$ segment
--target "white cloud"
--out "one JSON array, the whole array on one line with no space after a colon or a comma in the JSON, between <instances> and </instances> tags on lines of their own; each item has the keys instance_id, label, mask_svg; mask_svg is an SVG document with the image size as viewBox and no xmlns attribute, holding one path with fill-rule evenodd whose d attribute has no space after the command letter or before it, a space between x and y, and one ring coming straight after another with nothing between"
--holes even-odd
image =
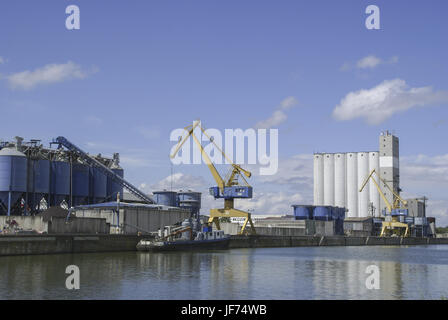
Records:
<instances>
[{"instance_id":1,"label":"white cloud","mask_svg":"<svg viewBox=\"0 0 448 320\"><path fill-rule=\"evenodd\" d=\"M426 106L433 104L448 102L448 92L444 91L440 91L436 92L430 87L410 88L404 80L398 79L384 81L375 87L348 93L335 108L333 111L333 117L338 120L349 120L357 118L363 118L368 124L376 125L381 123L389 118L396 113L405 111L412 108Z\"/></svg>"},{"instance_id":2,"label":"white cloud","mask_svg":"<svg viewBox=\"0 0 448 320\"><path fill-rule=\"evenodd\" d=\"M270 214L274 215L280 214L287 215L291 215L293 211L290 205L303 203L304 197L300 193L282 192L254 192L254 198L246 200L236 200L235 207L241 210L250 212L257 215L261 214Z\"/></svg>"},{"instance_id":3,"label":"white cloud","mask_svg":"<svg viewBox=\"0 0 448 320\"><path fill-rule=\"evenodd\" d=\"M197 176L181 173L175 173L172 175L170 175L156 183L157 184L150 185L151 191L164 190L170 190L172 185L173 190L191 190L200 192L204 190L204 186L207 186L207 182L201 176Z\"/></svg>"},{"instance_id":4,"label":"white cloud","mask_svg":"<svg viewBox=\"0 0 448 320\"><path fill-rule=\"evenodd\" d=\"M358 69L374 68L383 62L381 59L373 55L369 55L369 56L363 58L358 61L356 65Z\"/></svg>"},{"instance_id":5,"label":"white cloud","mask_svg":"<svg viewBox=\"0 0 448 320\"><path fill-rule=\"evenodd\" d=\"M289 109L298 104L298 102L296 98L291 96L284 99L273 113L268 119L260 121L255 125L255 128L258 129L264 128L267 129L277 126L287 120L287 115L285 111Z\"/></svg>"},{"instance_id":6,"label":"white cloud","mask_svg":"<svg viewBox=\"0 0 448 320\"><path fill-rule=\"evenodd\" d=\"M0 56L0 64L1 64L5 63L5 59L4 58Z\"/></svg>"},{"instance_id":7,"label":"white cloud","mask_svg":"<svg viewBox=\"0 0 448 320\"><path fill-rule=\"evenodd\" d=\"M298 154L285 159L279 159L278 172L273 175L257 175L258 170L252 170L252 168L256 168L256 166L251 166L250 168L260 181L269 185L288 186L297 190L302 186L304 191L308 189L311 190L313 186L313 155L309 154Z\"/></svg>"},{"instance_id":8,"label":"white cloud","mask_svg":"<svg viewBox=\"0 0 448 320\"><path fill-rule=\"evenodd\" d=\"M374 55L369 55L360 59L355 63L347 62L344 63L340 68L341 71L348 71L355 68L358 69L373 69L379 66L379 65L390 64L396 64L398 61L398 56L394 56L386 60L380 58Z\"/></svg>"},{"instance_id":9,"label":"white cloud","mask_svg":"<svg viewBox=\"0 0 448 320\"><path fill-rule=\"evenodd\" d=\"M64 64L49 64L31 71L28 70L6 76L11 88L16 89L31 89L39 85L61 82L72 79L84 79L89 73L89 72L82 70L80 66L70 61ZM94 70L90 72L96 71Z\"/></svg>"}]
</instances>

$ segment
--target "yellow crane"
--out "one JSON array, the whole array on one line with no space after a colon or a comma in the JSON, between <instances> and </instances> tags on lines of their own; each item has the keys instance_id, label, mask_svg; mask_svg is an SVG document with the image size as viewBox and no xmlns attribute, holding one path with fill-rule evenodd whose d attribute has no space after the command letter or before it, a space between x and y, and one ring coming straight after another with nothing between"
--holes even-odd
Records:
<instances>
[{"instance_id":1,"label":"yellow crane","mask_svg":"<svg viewBox=\"0 0 448 320\"><path fill-rule=\"evenodd\" d=\"M251 172L242 168L241 166L232 162L223 151L206 132L206 131L201 125L200 120L196 120L190 125L184 128L186 132L186 136L180 139L175 149L169 157L174 158L184 144L191 136L201 152L202 157L210 170L217 186L209 188L210 193L216 199L224 198L224 208L220 209L210 209L210 217L208 222L216 225L217 229L220 230L219 218L226 217L226 218L237 217L241 217L245 218L240 234L247 233L246 227L249 222L250 226L250 233L255 234L255 228L252 221L250 213L240 210L234 208L234 199L239 198L252 198L252 188L244 177L251 178ZM219 173L199 140L194 133L195 128L199 128L202 132L213 144L220 152L231 166L229 173L224 180ZM243 184L240 183L240 177Z\"/></svg>"},{"instance_id":2,"label":"yellow crane","mask_svg":"<svg viewBox=\"0 0 448 320\"><path fill-rule=\"evenodd\" d=\"M362 186L358 192L362 192L365 187L370 180L372 180L383 200L387 207L387 212L392 216L392 221L383 221L382 224L381 237L391 235L393 234L398 235L402 235L406 238L409 234L409 226L406 224L398 221L397 215L408 212L407 201L403 200L387 183L376 171L377 170L373 169L365 180ZM379 184L373 176L375 173L381 182L385 185L386 188L390 190L394 197L393 205L388 201L381 189Z\"/></svg>"}]
</instances>

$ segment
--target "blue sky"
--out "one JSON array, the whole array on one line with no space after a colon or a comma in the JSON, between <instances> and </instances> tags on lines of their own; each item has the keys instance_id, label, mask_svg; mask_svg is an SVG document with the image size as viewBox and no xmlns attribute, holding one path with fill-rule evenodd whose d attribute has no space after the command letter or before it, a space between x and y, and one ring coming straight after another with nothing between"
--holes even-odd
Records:
<instances>
[{"instance_id":1,"label":"blue sky","mask_svg":"<svg viewBox=\"0 0 448 320\"><path fill-rule=\"evenodd\" d=\"M448 151L445 146L448 137L447 20L448 3L444 1L134 1L8 1L0 3L0 108L2 112L1 138L7 140L19 134L27 139L40 138L47 144L52 137L63 135L92 153L121 153L127 178L148 190L163 186L163 180L172 173L168 156L172 143L168 140L171 130L188 125L193 119L200 118L205 126L219 129L232 128L249 128L270 118L286 98L294 97L299 103L284 112L286 119L275 126L279 129L280 170L278 177L254 178L253 184L258 196L251 205L259 213L276 213L288 209L284 202L312 201L311 164L307 157L314 152L378 150L378 133L388 128L400 137L402 188L410 195L426 195L432 199L434 214L447 224ZM178 178L194 188L209 187L213 182L205 166L174 167ZM78 5L81 13L81 30L65 29L65 8L72 3ZM381 10L381 30L365 29L365 7L376 4ZM371 98L370 110L363 113L357 101ZM342 107L338 117L333 113L337 106ZM375 113L375 121L364 118ZM50 73L59 66L59 73Z\"/></svg>"}]
</instances>

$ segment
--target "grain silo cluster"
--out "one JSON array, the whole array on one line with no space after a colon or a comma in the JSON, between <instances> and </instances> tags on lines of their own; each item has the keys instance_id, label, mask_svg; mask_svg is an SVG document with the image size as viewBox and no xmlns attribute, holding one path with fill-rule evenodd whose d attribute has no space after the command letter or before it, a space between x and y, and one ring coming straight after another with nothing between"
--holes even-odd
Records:
<instances>
[{"instance_id":1,"label":"grain silo cluster","mask_svg":"<svg viewBox=\"0 0 448 320\"><path fill-rule=\"evenodd\" d=\"M339 153L318 153L314 154L314 206L333 206L347 208L347 217L352 218L362 218L370 216L380 217L386 208L386 204L382 200L372 180L360 191L365 181L373 170L379 173L393 188L399 194L399 181L398 138L388 132L384 132L379 139L379 151L370 151ZM384 186L384 194L389 201L393 203L393 196Z\"/></svg>"}]
</instances>

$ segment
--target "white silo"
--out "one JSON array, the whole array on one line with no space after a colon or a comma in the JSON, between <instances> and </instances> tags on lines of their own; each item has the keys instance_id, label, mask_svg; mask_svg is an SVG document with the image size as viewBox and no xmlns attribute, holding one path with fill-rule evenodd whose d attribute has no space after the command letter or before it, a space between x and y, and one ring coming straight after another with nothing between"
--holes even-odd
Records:
<instances>
[{"instance_id":1,"label":"white silo","mask_svg":"<svg viewBox=\"0 0 448 320\"><path fill-rule=\"evenodd\" d=\"M358 152L358 192L362 185L369 174L369 152ZM358 198L359 207L358 210L358 217L367 217L369 214L369 198L370 194L369 189L369 183L364 188L362 192L359 193Z\"/></svg>"},{"instance_id":2,"label":"white silo","mask_svg":"<svg viewBox=\"0 0 448 320\"><path fill-rule=\"evenodd\" d=\"M346 153L346 162L347 180L346 178L347 188L346 190L347 194L347 198L346 207L348 211L346 215L348 217L357 217L358 215L358 168L357 170L358 164L357 153Z\"/></svg>"},{"instance_id":3,"label":"white silo","mask_svg":"<svg viewBox=\"0 0 448 320\"><path fill-rule=\"evenodd\" d=\"M340 207L346 207L346 153L339 153L334 155L335 169L335 206Z\"/></svg>"},{"instance_id":4,"label":"white silo","mask_svg":"<svg viewBox=\"0 0 448 320\"><path fill-rule=\"evenodd\" d=\"M324 163L323 154L314 154L314 205L319 206L325 205L324 204Z\"/></svg>"},{"instance_id":5,"label":"white silo","mask_svg":"<svg viewBox=\"0 0 448 320\"><path fill-rule=\"evenodd\" d=\"M335 200L335 173L334 154L325 154L324 157L324 205L329 206L334 206Z\"/></svg>"},{"instance_id":6,"label":"white silo","mask_svg":"<svg viewBox=\"0 0 448 320\"><path fill-rule=\"evenodd\" d=\"M372 180L370 180L369 185L370 201L373 205L374 209L374 216L376 217L380 217L381 215L380 204L380 195L377 189L377 188ZM378 174L380 173L379 168L379 153L377 152L369 152L369 174L372 170L376 169L375 170ZM380 181L378 181L377 175L374 175L374 177L380 184Z\"/></svg>"}]
</instances>

